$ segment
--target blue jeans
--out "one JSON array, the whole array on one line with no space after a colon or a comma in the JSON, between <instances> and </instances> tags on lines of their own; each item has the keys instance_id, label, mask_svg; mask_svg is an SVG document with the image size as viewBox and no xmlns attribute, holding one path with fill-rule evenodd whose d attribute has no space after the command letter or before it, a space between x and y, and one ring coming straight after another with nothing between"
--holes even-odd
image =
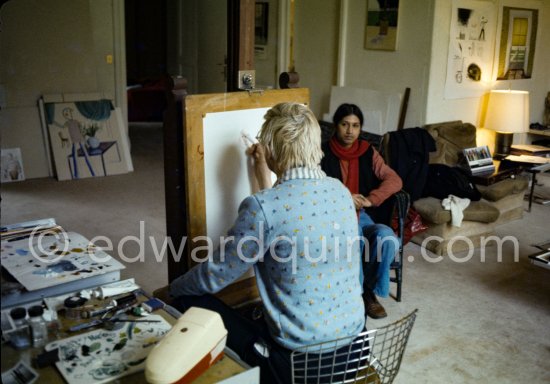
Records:
<instances>
[{"instance_id":1,"label":"blue jeans","mask_svg":"<svg viewBox=\"0 0 550 384\"><path fill-rule=\"evenodd\" d=\"M364 254L364 241L361 242L361 252L362 258L360 278L364 291L368 289L373 291L377 296L384 297L389 297L390 269L390 265L394 261L399 245L399 240L391 228L386 225L374 223L367 213L361 210L359 214L359 232L360 236L364 236L368 242L369 248L368 254Z\"/></svg>"}]
</instances>

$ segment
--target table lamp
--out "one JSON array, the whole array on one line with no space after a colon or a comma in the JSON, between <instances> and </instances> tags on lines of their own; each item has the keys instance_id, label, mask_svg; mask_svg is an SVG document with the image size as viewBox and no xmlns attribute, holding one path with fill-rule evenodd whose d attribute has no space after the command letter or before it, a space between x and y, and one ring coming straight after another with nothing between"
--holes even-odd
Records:
<instances>
[{"instance_id":1,"label":"table lamp","mask_svg":"<svg viewBox=\"0 0 550 384\"><path fill-rule=\"evenodd\" d=\"M491 90L486 112L484 127L496 131L494 155L493 159L502 159L509 155L513 141L513 134L517 132L527 132L529 125L529 93L525 91L501 90Z\"/></svg>"}]
</instances>

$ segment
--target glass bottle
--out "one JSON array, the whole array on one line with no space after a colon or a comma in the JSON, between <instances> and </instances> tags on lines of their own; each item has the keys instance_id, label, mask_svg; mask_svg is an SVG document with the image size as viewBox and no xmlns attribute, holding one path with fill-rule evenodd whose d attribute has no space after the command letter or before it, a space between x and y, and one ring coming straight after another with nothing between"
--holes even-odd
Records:
<instances>
[{"instance_id":1,"label":"glass bottle","mask_svg":"<svg viewBox=\"0 0 550 384\"><path fill-rule=\"evenodd\" d=\"M13 320L16 329L9 334L9 339L11 344L17 349L22 349L30 347L29 328L26 319L27 314L27 310L23 307L18 307L10 310L10 315Z\"/></svg>"},{"instance_id":2,"label":"glass bottle","mask_svg":"<svg viewBox=\"0 0 550 384\"><path fill-rule=\"evenodd\" d=\"M31 336L33 347L40 347L46 344L48 335L47 326L42 316L44 311L41 305L36 305L38 306L33 306L28 309L29 317L29 324Z\"/></svg>"}]
</instances>

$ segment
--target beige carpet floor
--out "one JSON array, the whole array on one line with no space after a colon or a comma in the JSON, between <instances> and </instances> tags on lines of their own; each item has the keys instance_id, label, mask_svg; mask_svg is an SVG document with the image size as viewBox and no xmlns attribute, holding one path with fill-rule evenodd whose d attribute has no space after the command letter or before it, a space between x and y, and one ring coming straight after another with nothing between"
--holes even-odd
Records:
<instances>
[{"instance_id":1,"label":"beige carpet floor","mask_svg":"<svg viewBox=\"0 0 550 384\"><path fill-rule=\"evenodd\" d=\"M367 319L368 328L375 328L396 320L418 307L418 314L396 383L550 383L550 270L532 265L528 256L537 250L533 245L550 240L550 205L534 204L531 213L525 212L523 219L498 227L497 236L516 236L519 244L516 261L512 245L506 242L501 260L497 258L496 247L489 247L484 262L478 249L469 257L463 253L434 263L422 256L419 246L410 243L405 249L406 263L404 269L404 286L403 301L399 303L390 298L381 300L390 315L382 320ZM135 171L125 175L61 182L51 179L37 179L2 185L1 224L52 216L68 230L74 230L89 238L101 235L109 237L117 249L119 245L126 258L135 258L138 262L128 263L122 278L133 277L147 290L151 291L168 283L166 260L156 261L150 239L160 246L166 237L165 220L162 141L161 128L152 126L130 127L132 155ZM541 194L550 189L550 176L540 177L542 185L536 188ZM127 235L135 236L134 241L120 242Z\"/></svg>"}]
</instances>

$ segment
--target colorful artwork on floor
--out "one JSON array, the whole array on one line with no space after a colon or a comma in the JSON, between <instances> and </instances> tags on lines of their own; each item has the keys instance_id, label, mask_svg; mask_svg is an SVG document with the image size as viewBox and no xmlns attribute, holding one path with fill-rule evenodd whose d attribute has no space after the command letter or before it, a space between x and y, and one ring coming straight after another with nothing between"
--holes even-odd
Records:
<instances>
[{"instance_id":1,"label":"colorful artwork on floor","mask_svg":"<svg viewBox=\"0 0 550 384\"><path fill-rule=\"evenodd\" d=\"M66 102L48 102L44 104L46 122L48 129L51 148L58 180L65 180L121 174L131 172L133 168L129 150L128 140L124 130L120 109L114 108L109 100L101 100Z\"/></svg>"}]
</instances>

